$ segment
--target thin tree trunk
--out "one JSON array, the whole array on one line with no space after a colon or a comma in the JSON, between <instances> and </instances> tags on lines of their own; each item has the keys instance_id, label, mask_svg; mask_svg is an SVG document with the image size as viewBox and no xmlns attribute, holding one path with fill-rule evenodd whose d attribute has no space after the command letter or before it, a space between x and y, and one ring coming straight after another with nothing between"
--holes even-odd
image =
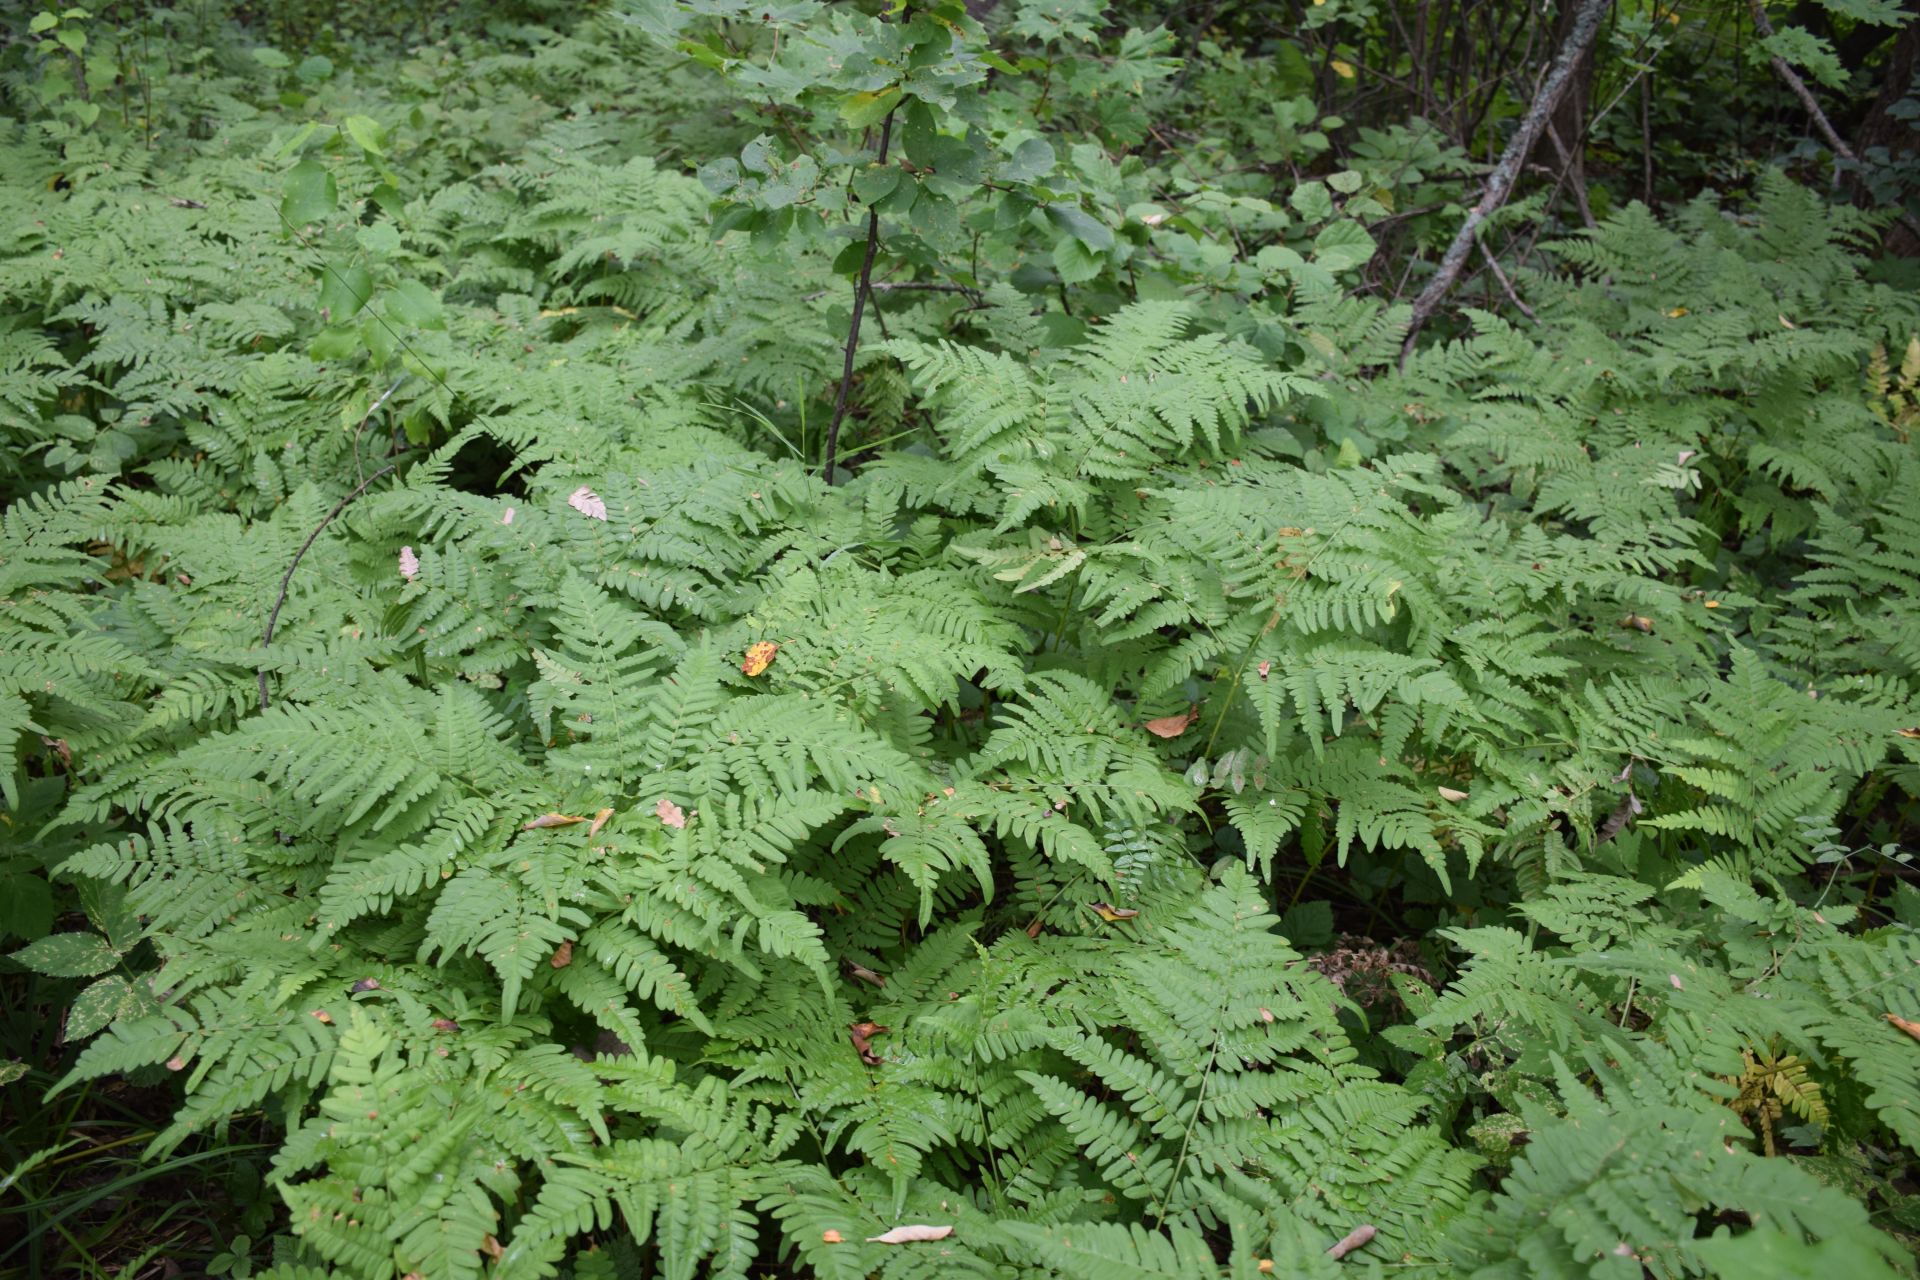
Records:
<instances>
[{"instance_id":1,"label":"thin tree trunk","mask_svg":"<svg viewBox=\"0 0 1920 1280\"><path fill-rule=\"evenodd\" d=\"M1416 300L1399 361L1404 369L1420 332L1456 282L1474 246L1480 226L1507 201L1526 160L1572 82L1579 59L1592 44L1612 0L1583 0L1542 88L1489 177L1484 191L1443 257L1437 273Z\"/></svg>"},{"instance_id":2,"label":"thin tree trunk","mask_svg":"<svg viewBox=\"0 0 1920 1280\"><path fill-rule=\"evenodd\" d=\"M864 312L871 293L871 272L879 241L880 216L877 209L870 209L864 256L857 280L848 337L845 344L843 373L837 390L834 411L826 437L822 476L827 485L832 485L840 429L846 413ZM878 164L885 165L889 151L894 112L890 110L884 120L878 155Z\"/></svg>"}]
</instances>

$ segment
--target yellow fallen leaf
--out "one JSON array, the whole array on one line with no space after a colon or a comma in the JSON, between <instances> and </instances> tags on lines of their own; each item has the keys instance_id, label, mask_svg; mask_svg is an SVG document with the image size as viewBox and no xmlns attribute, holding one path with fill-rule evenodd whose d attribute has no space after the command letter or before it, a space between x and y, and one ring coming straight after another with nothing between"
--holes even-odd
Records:
<instances>
[{"instance_id":1,"label":"yellow fallen leaf","mask_svg":"<svg viewBox=\"0 0 1920 1280\"><path fill-rule=\"evenodd\" d=\"M740 669L747 677L757 677L766 671L777 653L778 644L768 641L761 641L753 644L746 651Z\"/></svg>"},{"instance_id":2,"label":"yellow fallen leaf","mask_svg":"<svg viewBox=\"0 0 1920 1280\"><path fill-rule=\"evenodd\" d=\"M1680 318L1689 314L1688 308L1682 307L1676 307L1667 311L1666 314L1669 318Z\"/></svg>"},{"instance_id":3,"label":"yellow fallen leaf","mask_svg":"<svg viewBox=\"0 0 1920 1280\"><path fill-rule=\"evenodd\" d=\"M1096 902L1088 905L1104 920L1109 923L1131 919L1136 917L1141 913L1136 909L1120 908L1114 907L1104 902Z\"/></svg>"},{"instance_id":4,"label":"yellow fallen leaf","mask_svg":"<svg viewBox=\"0 0 1920 1280\"><path fill-rule=\"evenodd\" d=\"M612 807L600 809L593 819L589 828L588 837L590 839L598 834L615 812Z\"/></svg>"},{"instance_id":5,"label":"yellow fallen leaf","mask_svg":"<svg viewBox=\"0 0 1920 1280\"><path fill-rule=\"evenodd\" d=\"M1630 613L1621 619L1620 626L1624 629L1637 629L1645 633L1651 634L1654 629L1654 624L1651 618L1641 615Z\"/></svg>"},{"instance_id":6,"label":"yellow fallen leaf","mask_svg":"<svg viewBox=\"0 0 1920 1280\"><path fill-rule=\"evenodd\" d=\"M1343 78L1350 79L1355 78L1356 70L1351 64L1339 59L1335 59L1329 64L1334 71Z\"/></svg>"}]
</instances>

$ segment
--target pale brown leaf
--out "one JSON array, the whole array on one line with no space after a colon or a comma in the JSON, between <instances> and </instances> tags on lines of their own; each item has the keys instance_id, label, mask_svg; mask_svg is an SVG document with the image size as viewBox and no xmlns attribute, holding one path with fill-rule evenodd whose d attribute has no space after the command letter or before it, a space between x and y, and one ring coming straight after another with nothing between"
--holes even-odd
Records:
<instances>
[{"instance_id":1,"label":"pale brown leaf","mask_svg":"<svg viewBox=\"0 0 1920 1280\"><path fill-rule=\"evenodd\" d=\"M1326 1251L1327 1256L1336 1261L1363 1247L1377 1235L1377 1228L1370 1224L1363 1224L1355 1228Z\"/></svg>"},{"instance_id":2,"label":"pale brown leaf","mask_svg":"<svg viewBox=\"0 0 1920 1280\"><path fill-rule=\"evenodd\" d=\"M686 824L686 815L682 809L664 796L657 802L654 813L664 825L677 829L684 828Z\"/></svg>"},{"instance_id":3,"label":"pale brown leaf","mask_svg":"<svg viewBox=\"0 0 1920 1280\"><path fill-rule=\"evenodd\" d=\"M1150 734L1165 739L1176 738L1184 734L1197 717L1195 711L1190 711L1146 721L1144 726Z\"/></svg>"},{"instance_id":4,"label":"pale brown leaf","mask_svg":"<svg viewBox=\"0 0 1920 1280\"><path fill-rule=\"evenodd\" d=\"M612 807L600 809L594 817L588 831L588 838L591 839L598 834L615 812Z\"/></svg>"},{"instance_id":5,"label":"pale brown leaf","mask_svg":"<svg viewBox=\"0 0 1920 1280\"><path fill-rule=\"evenodd\" d=\"M883 975L858 964L849 962L848 971L851 977L877 987L884 987L886 981Z\"/></svg>"},{"instance_id":6,"label":"pale brown leaf","mask_svg":"<svg viewBox=\"0 0 1920 1280\"><path fill-rule=\"evenodd\" d=\"M589 518L604 521L608 519L608 510L604 501L588 486L581 486L568 497L568 505Z\"/></svg>"},{"instance_id":7,"label":"pale brown leaf","mask_svg":"<svg viewBox=\"0 0 1920 1280\"><path fill-rule=\"evenodd\" d=\"M881 1065L884 1060L880 1054L872 1048L871 1039L890 1030L889 1027L869 1021L852 1024L849 1027L851 1042L864 1063L871 1066Z\"/></svg>"},{"instance_id":8,"label":"pale brown leaf","mask_svg":"<svg viewBox=\"0 0 1920 1280\"><path fill-rule=\"evenodd\" d=\"M522 830L533 830L562 827L577 824L588 820L581 816L556 813L549 813L540 816L524 824Z\"/></svg>"},{"instance_id":9,"label":"pale brown leaf","mask_svg":"<svg viewBox=\"0 0 1920 1280\"><path fill-rule=\"evenodd\" d=\"M944 1239L953 1233L952 1225L935 1225L915 1224L898 1227L876 1236L866 1238L868 1242L891 1244L934 1241Z\"/></svg>"},{"instance_id":10,"label":"pale brown leaf","mask_svg":"<svg viewBox=\"0 0 1920 1280\"><path fill-rule=\"evenodd\" d=\"M551 968L560 969L568 966L571 962L573 951L573 940L564 940L556 948L549 961Z\"/></svg>"},{"instance_id":11,"label":"pale brown leaf","mask_svg":"<svg viewBox=\"0 0 1920 1280\"><path fill-rule=\"evenodd\" d=\"M1894 1026L1917 1040L1920 1040L1920 1022L1909 1020L1889 1012L1884 1015L1887 1021Z\"/></svg>"}]
</instances>

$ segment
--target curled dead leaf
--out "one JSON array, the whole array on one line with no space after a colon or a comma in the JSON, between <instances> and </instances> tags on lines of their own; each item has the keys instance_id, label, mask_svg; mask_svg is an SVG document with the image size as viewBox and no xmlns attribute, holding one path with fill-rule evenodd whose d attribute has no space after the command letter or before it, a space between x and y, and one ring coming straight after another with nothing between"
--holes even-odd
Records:
<instances>
[{"instance_id":1,"label":"curled dead leaf","mask_svg":"<svg viewBox=\"0 0 1920 1280\"><path fill-rule=\"evenodd\" d=\"M1087 904L1100 916L1102 920L1110 923L1135 918L1140 914L1138 909L1118 908L1104 902Z\"/></svg>"},{"instance_id":2,"label":"curled dead leaf","mask_svg":"<svg viewBox=\"0 0 1920 1280\"><path fill-rule=\"evenodd\" d=\"M501 1243L491 1234L485 1234L482 1239L481 1250L497 1261L504 1256L505 1250Z\"/></svg>"},{"instance_id":3,"label":"curled dead leaf","mask_svg":"<svg viewBox=\"0 0 1920 1280\"><path fill-rule=\"evenodd\" d=\"M942 1240L953 1233L952 1225L939 1225L912 1224L894 1228L877 1236L866 1238L868 1242L891 1244Z\"/></svg>"},{"instance_id":4,"label":"curled dead leaf","mask_svg":"<svg viewBox=\"0 0 1920 1280\"><path fill-rule=\"evenodd\" d=\"M550 958L549 963L552 968L559 969L567 967L571 962L573 951L573 940L564 940L557 947Z\"/></svg>"},{"instance_id":5,"label":"curled dead leaf","mask_svg":"<svg viewBox=\"0 0 1920 1280\"><path fill-rule=\"evenodd\" d=\"M1636 629L1648 634L1654 632L1654 624L1652 619L1646 616L1630 613L1623 617L1619 624L1622 629Z\"/></svg>"},{"instance_id":6,"label":"curled dead leaf","mask_svg":"<svg viewBox=\"0 0 1920 1280\"><path fill-rule=\"evenodd\" d=\"M864 1063L871 1066L881 1065L884 1060L872 1047L871 1038L889 1031L889 1027L869 1021L849 1025L851 1042Z\"/></svg>"},{"instance_id":7,"label":"curled dead leaf","mask_svg":"<svg viewBox=\"0 0 1920 1280\"><path fill-rule=\"evenodd\" d=\"M822 1239L823 1243L832 1244L842 1243L844 1239L842 1233L835 1229L828 1229L822 1232Z\"/></svg>"},{"instance_id":8,"label":"curled dead leaf","mask_svg":"<svg viewBox=\"0 0 1920 1280\"><path fill-rule=\"evenodd\" d=\"M577 824L588 820L581 816L560 814L556 812L542 815L524 824L522 830L532 830L562 827Z\"/></svg>"},{"instance_id":9,"label":"curled dead leaf","mask_svg":"<svg viewBox=\"0 0 1920 1280\"><path fill-rule=\"evenodd\" d=\"M743 674L749 677L756 677L765 672L774 659L779 647L775 642L761 641L750 645L746 651L740 668Z\"/></svg>"},{"instance_id":10,"label":"curled dead leaf","mask_svg":"<svg viewBox=\"0 0 1920 1280\"><path fill-rule=\"evenodd\" d=\"M663 796L656 805L654 813L664 825L677 829L684 828L686 824L686 816L684 810Z\"/></svg>"},{"instance_id":11,"label":"curled dead leaf","mask_svg":"<svg viewBox=\"0 0 1920 1280\"><path fill-rule=\"evenodd\" d=\"M1887 1021L1894 1026L1917 1040L1920 1040L1920 1022L1909 1020L1889 1012L1884 1015Z\"/></svg>"},{"instance_id":12,"label":"curled dead leaf","mask_svg":"<svg viewBox=\"0 0 1920 1280\"><path fill-rule=\"evenodd\" d=\"M588 837L590 839L597 835L614 814L614 809L609 807L599 810L594 817L589 828Z\"/></svg>"},{"instance_id":13,"label":"curled dead leaf","mask_svg":"<svg viewBox=\"0 0 1920 1280\"><path fill-rule=\"evenodd\" d=\"M356 994L367 991L380 989L381 985L377 979L371 978L365 978L355 982L350 989L351 993Z\"/></svg>"},{"instance_id":14,"label":"curled dead leaf","mask_svg":"<svg viewBox=\"0 0 1920 1280\"><path fill-rule=\"evenodd\" d=\"M1441 798L1451 802L1458 802L1466 800L1470 797L1467 792L1446 786L1438 786L1437 791Z\"/></svg>"},{"instance_id":15,"label":"curled dead leaf","mask_svg":"<svg viewBox=\"0 0 1920 1280\"><path fill-rule=\"evenodd\" d=\"M849 962L848 971L851 977L877 987L885 987L885 976L858 964Z\"/></svg>"},{"instance_id":16,"label":"curled dead leaf","mask_svg":"<svg viewBox=\"0 0 1920 1280\"><path fill-rule=\"evenodd\" d=\"M1905 728L1896 731L1898 736L1909 739L1920 739L1920 726Z\"/></svg>"},{"instance_id":17,"label":"curled dead leaf","mask_svg":"<svg viewBox=\"0 0 1920 1280\"><path fill-rule=\"evenodd\" d=\"M443 1018L434 1018L431 1024L434 1029L439 1031L456 1033L461 1030L460 1024L451 1019Z\"/></svg>"},{"instance_id":18,"label":"curled dead leaf","mask_svg":"<svg viewBox=\"0 0 1920 1280\"><path fill-rule=\"evenodd\" d=\"M1197 717L1197 713L1191 709L1189 711L1158 718L1145 722L1144 726L1150 734L1165 739L1177 738L1185 733Z\"/></svg>"},{"instance_id":19,"label":"curled dead leaf","mask_svg":"<svg viewBox=\"0 0 1920 1280\"><path fill-rule=\"evenodd\" d=\"M569 506L590 518L603 521L608 520L608 509L604 501L589 487L583 485L574 491L567 500Z\"/></svg>"},{"instance_id":20,"label":"curled dead leaf","mask_svg":"<svg viewBox=\"0 0 1920 1280\"><path fill-rule=\"evenodd\" d=\"M330 1014L324 1010L315 1010L311 1012L311 1016L323 1024L331 1025L333 1020Z\"/></svg>"},{"instance_id":21,"label":"curled dead leaf","mask_svg":"<svg viewBox=\"0 0 1920 1280\"><path fill-rule=\"evenodd\" d=\"M1377 1228L1371 1224L1362 1224L1351 1231L1327 1250L1325 1255L1336 1261L1363 1247L1377 1235Z\"/></svg>"}]
</instances>

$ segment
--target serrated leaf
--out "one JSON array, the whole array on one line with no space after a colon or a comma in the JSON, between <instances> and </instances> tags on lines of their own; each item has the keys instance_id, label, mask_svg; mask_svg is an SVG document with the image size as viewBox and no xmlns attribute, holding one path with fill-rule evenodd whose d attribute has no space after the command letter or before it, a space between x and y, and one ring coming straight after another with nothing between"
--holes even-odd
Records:
<instances>
[{"instance_id":1,"label":"serrated leaf","mask_svg":"<svg viewBox=\"0 0 1920 1280\"><path fill-rule=\"evenodd\" d=\"M118 964L118 957L104 939L95 934L82 932L71 932L51 935L37 940L19 951L12 953L11 958L37 973L57 977L73 977L94 976L105 972Z\"/></svg>"}]
</instances>

